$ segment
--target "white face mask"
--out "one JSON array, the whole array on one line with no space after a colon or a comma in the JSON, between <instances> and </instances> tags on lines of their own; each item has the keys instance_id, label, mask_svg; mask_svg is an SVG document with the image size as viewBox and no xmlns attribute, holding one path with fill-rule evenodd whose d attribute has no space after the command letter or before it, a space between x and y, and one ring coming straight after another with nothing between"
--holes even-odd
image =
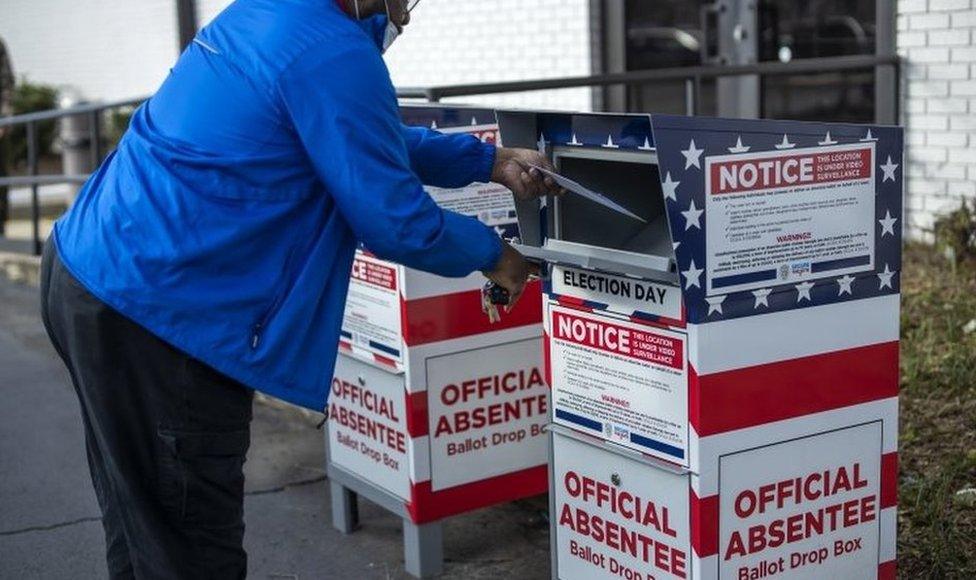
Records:
<instances>
[{"instance_id":1,"label":"white face mask","mask_svg":"<svg viewBox=\"0 0 976 580\"><path fill-rule=\"evenodd\" d=\"M400 33L399 29L392 21L387 0L383 0L386 7L387 15L387 23L382 44L381 52L385 53L398 37Z\"/></svg>"},{"instance_id":2,"label":"white face mask","mask_svg":"<svg viewBox=\"0 0 976 580\"><path fill-rule=\"evenodd\" d=\"M389 8L388 0L384 0L384 4L386 9L387 22L384 30L381 48L381 52L385 53L398 37L401 34L399 28L393 23ZM354 0L354 4L356 12L356 16L357 20L361 20L359 8L359 0Z\"/></svg>"}]
</instances>

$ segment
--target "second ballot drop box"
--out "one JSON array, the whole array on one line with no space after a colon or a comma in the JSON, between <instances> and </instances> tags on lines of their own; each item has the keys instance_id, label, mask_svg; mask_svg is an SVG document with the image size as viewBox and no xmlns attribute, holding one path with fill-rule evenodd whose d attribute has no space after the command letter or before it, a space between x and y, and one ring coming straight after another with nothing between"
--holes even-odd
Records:
<instances>
[{"instance_id":1,"label":"second ballot drop box","mask_svg":"<svg viewBox=\"0 0 976 580\"><path fill-rule=\"evenodd\" d=\"M504 111L498 114L501 136L508 146L536 147L550 157L558 172L587 190L541 201L519 202L520 251L548 264L544 303L546 373L551 389L552 447L550 485L554 579L613 579L894 578L897 464L899 282L902 208L902 132L898 127L697 118L660 115L607 115ZM601 195L637 218L600 203Z\"/></svg>"},{"instance_id":2,"label":"second ballot drop box","mask_svg":"<svg viewBox=\"0 0 976 580\"><path fill-rule=\"evenodd\" d=\"M543 377L540 281L530 283L519 305L493 325L481 311L481 289L486 280L480 273L453 279L420 272L359 251L355 259L341 333L340 348L327 411L327 466L332 488L335 525L344 532L351 532L356 522L356 496L364 497L403 517L406 570L417 577L435 574L441 570L441 519L503 502L545 493L547 486L548 439L544 431L548 415L548 390ZM509 239L518 235L512 192L495 184L476 184L460 189L427 188L438 205L475 217ZM497 132L493 111L463 107L403 106L400 111L406 124L430 126L444 132L473 134L485 142L496 142Z\"/></svg>"}]
</instances>

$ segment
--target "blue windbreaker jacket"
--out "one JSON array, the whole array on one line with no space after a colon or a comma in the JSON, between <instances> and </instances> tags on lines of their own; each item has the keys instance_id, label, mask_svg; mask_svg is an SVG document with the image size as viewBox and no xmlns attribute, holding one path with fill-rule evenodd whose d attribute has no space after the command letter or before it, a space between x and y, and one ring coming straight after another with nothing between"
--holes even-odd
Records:
<instances>
[{"instance_id":1,"label":"blue windbreaker jacket","mask_svg":"<svg viewBox=\"0 0 976 580\"><path fill-rule=\"evenodd\" d=\"M395 93L379 49L386 16L355 22L329 0L237 0L207 26L184 52L157 93L135 113L120 145L86 184L70 211L57 222L54 233L60 257L71 273L98 298L179 349L257 390L318 411L326 406L352 260L357 241L381 257L444 276L461 276L493 267L502 249L498 236L476 220L438 208L421 186L457 187L490 178L495 148L467 135L449 135L401 125Z\"/></svg>"}]
</instances>

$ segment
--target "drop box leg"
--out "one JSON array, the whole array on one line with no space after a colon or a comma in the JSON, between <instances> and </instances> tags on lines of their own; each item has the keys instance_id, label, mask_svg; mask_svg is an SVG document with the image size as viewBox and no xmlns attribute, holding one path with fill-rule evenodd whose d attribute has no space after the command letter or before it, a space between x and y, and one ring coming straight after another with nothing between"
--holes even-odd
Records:
<instances>
[{"instance_id":1,"label":"drop box leg","mask_svg":"<svg viewBox=\"0 0 976 580\"><path fill-rule=\"evenodd\" d=\"M351 490L334 481L330 481L332 510L333 516L333 526L338 530L344 534L352 533L358 524L358 506L357 495Z\"/></svg>"},{"instance_id":2,"label":"drop box leg","mask_svg":"<svg viewBox=\"0 0 976 580\"><path fill-rule=\"evenodd\" d=\"M404 519L403 528L405 564L406 572L417 578L427 578L439 574L443 571L443 543L442 524L438 522L423 524L415 524L408 519Z\"/></svg>"}]
</instances>

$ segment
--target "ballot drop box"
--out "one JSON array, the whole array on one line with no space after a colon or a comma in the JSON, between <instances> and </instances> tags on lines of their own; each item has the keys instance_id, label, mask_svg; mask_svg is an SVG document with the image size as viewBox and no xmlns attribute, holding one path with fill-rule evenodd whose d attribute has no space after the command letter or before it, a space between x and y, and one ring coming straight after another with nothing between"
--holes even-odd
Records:
<instances>
[{"instance_id":1,"label":"ballot drop box","mask_svg":"<svg viewBox=\"0 0 976 580\"><path fill-rule=\"evenodd\" d=\"M551 533L553 577L566 580L610 578L644 579L895 578L900 238L902 218L902 131L895 127L641 115L601 115L505 111L498 114L501 135L507 146L537 147L549 157L571 191L559 198L517 203L521 252L547 264L544 301L546 375L551 388Z\"/></svg>"},{"instance_id":2,"label":"ballot drop box","mask_svg":"<svg viewBox=\"0 0 976 580\"><path fill-rule=\"evenodd\" d=\"M357 522L357 495L374 502L403 517L406 571L418 577L436 574L442 567L441 519L461 513L546 492L547 484L548 437L544 429L548 419L548 389L543 375L540 281L531 282L519 304L494 324L481 312L481 289L487 280L479 273L455 280L417 271L358 251L355 258L340 339L340 349L327 410L327 468L332 490L334 523L342 531L351 533ZM460 189L427 188L439 205L478 218L506 238L518 237L512 192L496 184L476 184ZM497 132L493 110L405 105L401 110L406 124L430 126L445 132L471 133L486 142L496 142Z\"/></svg>"}]
</instances>

